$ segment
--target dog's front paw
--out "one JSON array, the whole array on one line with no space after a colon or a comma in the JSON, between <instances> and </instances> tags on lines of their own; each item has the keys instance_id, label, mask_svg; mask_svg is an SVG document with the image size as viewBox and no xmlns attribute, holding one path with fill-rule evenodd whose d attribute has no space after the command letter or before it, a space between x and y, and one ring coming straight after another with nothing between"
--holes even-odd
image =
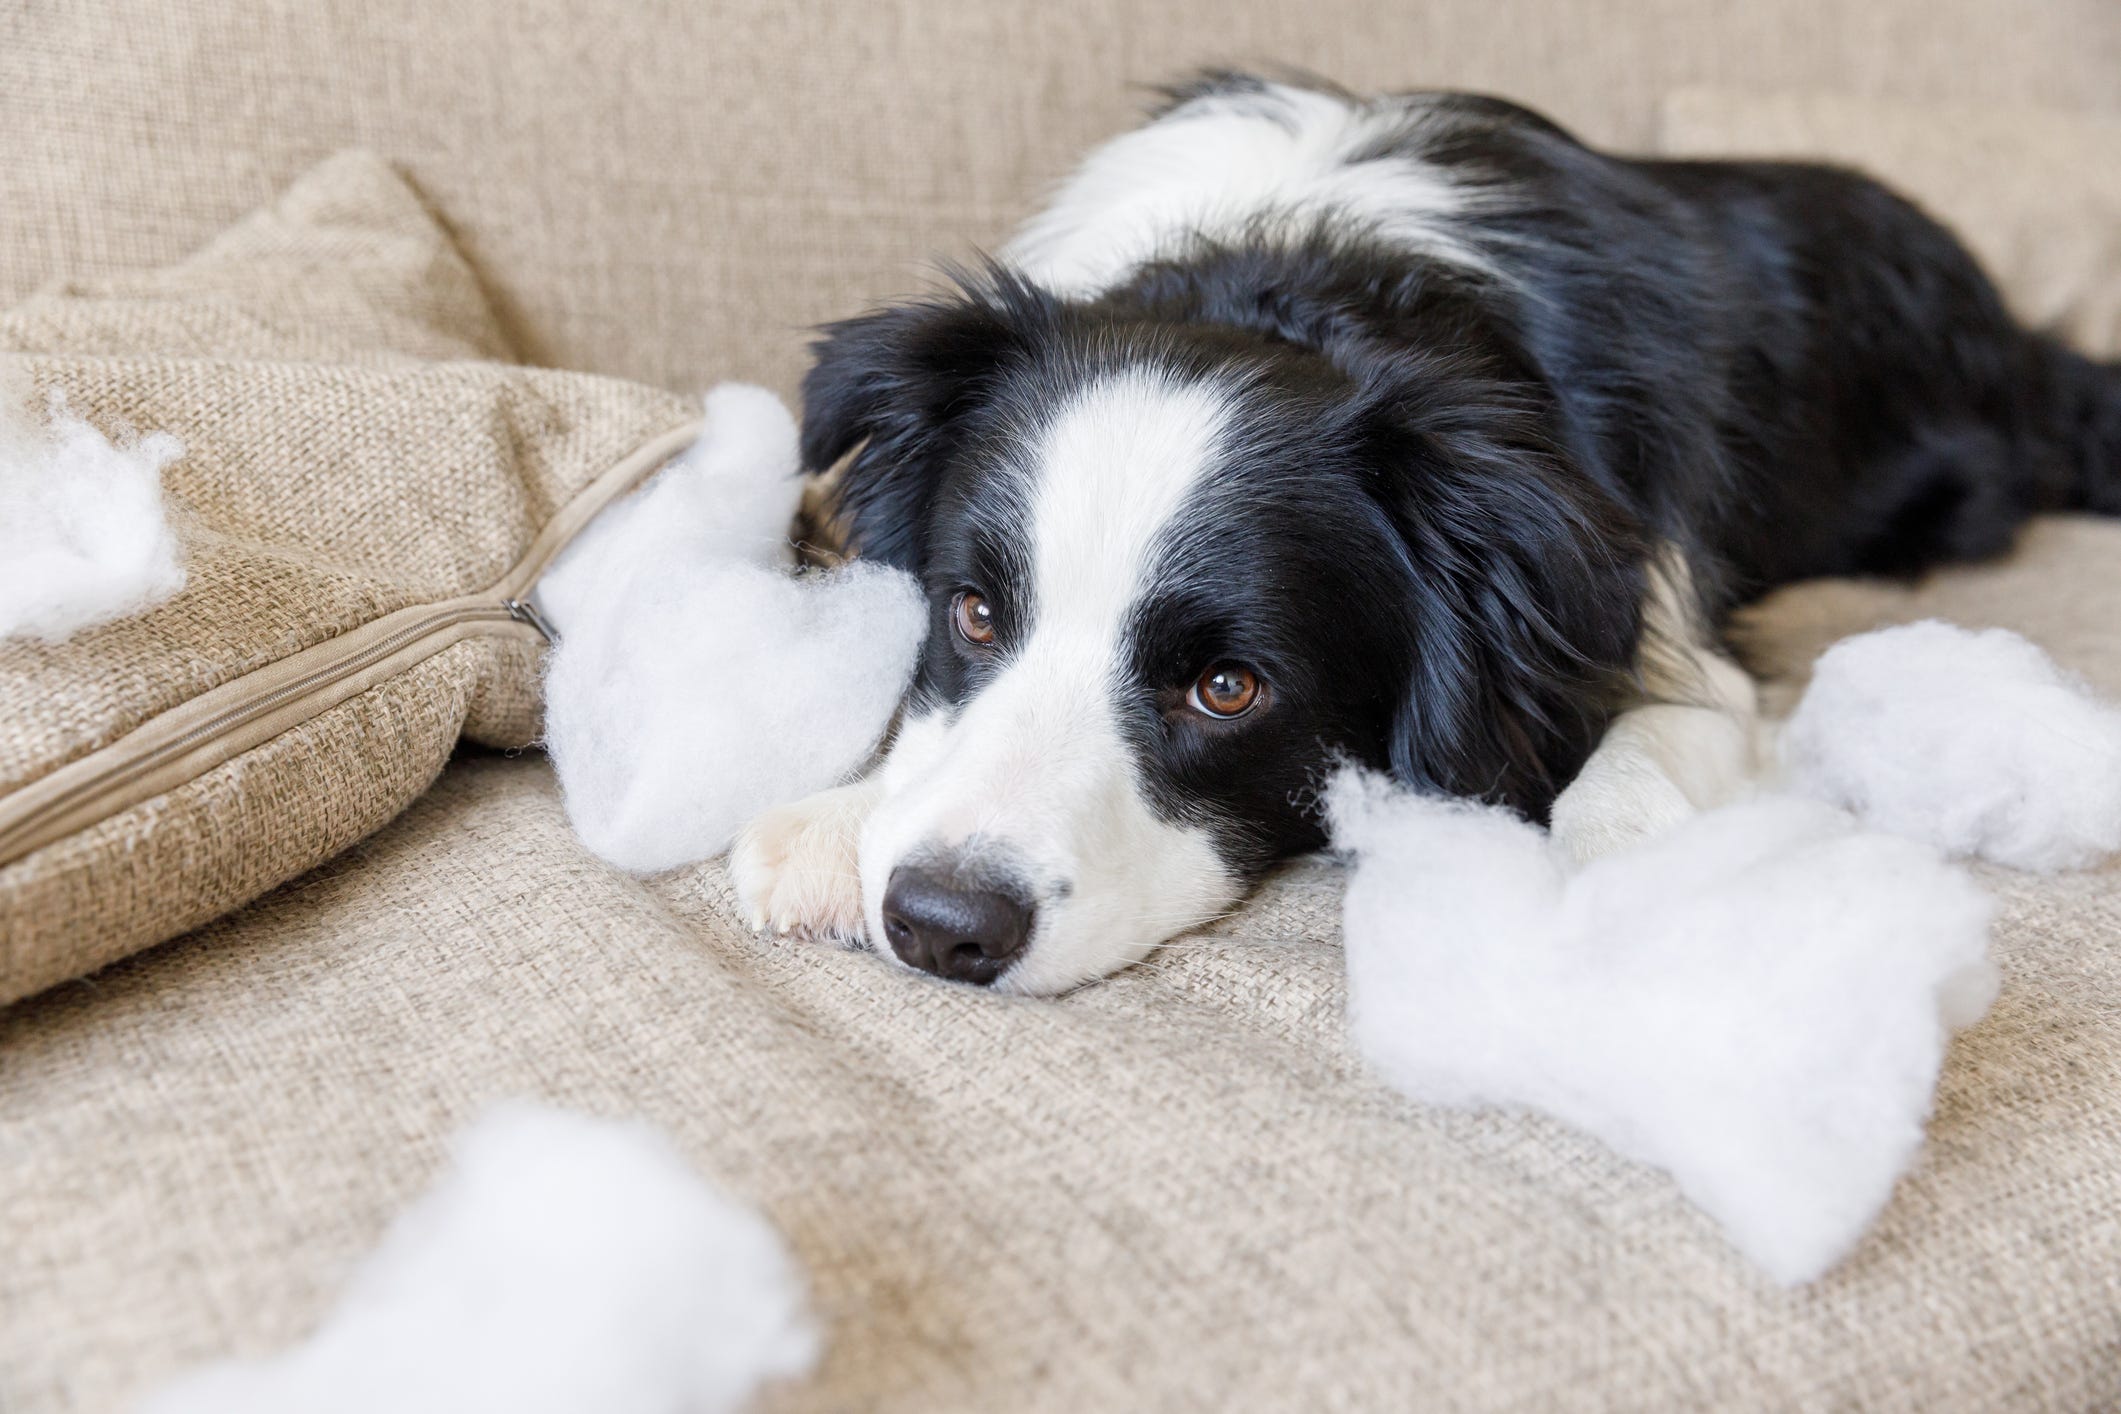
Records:
<instances>
[{"instance_id":1,"label":"dog's front paw","mask_svg":"<svg viewBox=\"0 0 2121 1414\"><path fill-rule=\"evenodd\" d=\"M1604 753L1594 756L1582 775L1555 799L1550 813L1550 837L1573 865L1581 866L1601 857L1627 850L1669 833L1698 812L1684 792L1650 761L1626 754Z\"/></svg>"},{"instance_id":2,"label":"dog's front paw","mask_svg":"<svg viewBox=\"0 0 2121 1414\"><path fill-rule=\"evenodd\" d=\"M1622 714L1612 725L1577 777L1553 802L1550 815L1551 837L1567 859L1579 866L1664 836L1700 812L1729 802L1744 790L1750 771L1750 698L1741 701L1737 688L1726 688L1730 707L1708 708L1674 704L1651 705ZM1750 682L1738 673L1739 683L1750 694Z\"/></svg>"},{"instance_id":3,"label":"dog's front paw","mask_svg":"<svg viewBox=\"0 0 2121 1414\"><path fill-rule=\"evenodd\" d=\"M765 812L746 827L731 850L729 867L740 902L756 929L857 941L862 937L862 892L858 866L859 837L875 798L874 787L859 781Z\"/></svg>"}]
</instances>

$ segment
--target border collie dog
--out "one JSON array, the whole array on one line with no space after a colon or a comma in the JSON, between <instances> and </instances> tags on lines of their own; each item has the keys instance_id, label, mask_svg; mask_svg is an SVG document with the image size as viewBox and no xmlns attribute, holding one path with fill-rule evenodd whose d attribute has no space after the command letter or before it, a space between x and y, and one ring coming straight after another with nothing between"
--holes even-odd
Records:
<instances>
[{"instance_id":1,"label":"border collie dog","mask_svg":"<svg viewBox=\"0 0 2121 1414\"><path fill-rule=\"evenodd\" d=\"M858 552L917 574L933 604L924 656L895 741L872 775L755 821L731 861L739 891L761 926L861 938L913 968L1014 993L1054 994L1110 972L1232 905L1271 863L1325 844L1315 790L1336 761L1362 762L1420 790L1508 803L1584 859L1652 833L1729 795L1747 775L1754 697L1717 633L1733 604L1803 575L1898 572L2000 552L2030 512L2076 508L2121 515L2121 373L2020 328L1964 249L1903 199L1850 172L1794 163L1633 161L1593 151L1523 107L1451 92L1362 99L1327 86L1217 73L1175 90L1146 125L1098 149L994 262L944 295L827 326L804 388L803 458L814 473L843 462L837 512Z\"/></svg>"}]
</instances>

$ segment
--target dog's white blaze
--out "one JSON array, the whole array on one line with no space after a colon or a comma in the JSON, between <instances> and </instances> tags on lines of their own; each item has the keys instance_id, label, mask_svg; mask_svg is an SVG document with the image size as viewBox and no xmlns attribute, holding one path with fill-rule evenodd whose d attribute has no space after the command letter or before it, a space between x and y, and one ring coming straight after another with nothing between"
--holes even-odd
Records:
<instances>
[{"instance_id":1,"label":"dog's white blaze","mask_svg":"<svg viewBox=\"0 0 2121 1414\"><path fill-rule=\"evenodd\" d=\"M1095 151L1003 251L1003 258L1043 285L1068 296L1095 295L1149 259L1174 252L1196 237L1225 238L1249 232L1264 222L1273 230L1299 234L1328 212L1342 231L1367 228L1381 239L1472 269L1493 269L1455 220L1474 197L1435 166L1407 156L1364 157L1379 140L1419 127L1424 115L1418 99L1358 101L1285 85L1270 85L1264 93L1209 95L1184 104L1154 123L1119 136Z\"/></svg>"},{"instance_id":2,"label":"dog's white blaze","mask_svg":"<svg viewBox=\"0 0 2121 1414\"><path fill-rule=\"evenodd\" d=\"M1157 543L1209 469L1229 415L1228 393L1213 384L1181 382L1159 370L1137 369L1096 382L1056 416L1044 433L1033 483L1031 540L1037 639L1063 635L1093 641L1097 652L1116 661L1124 620L1149 583Z\"/></svg>"},{"instance_id":3,"label":"dog's white blaze","mask_svg":"<svg viewBox=\"0 0 2121 1414\"><path fill-rule=\"evenodd\" d=\"M1105 974L1142 956L1165 937L1226 907L1238 888L1203 830L1158 819L1144 793L1133 751L1116 719L1129 616L1152 581L1162 535L1213 463L1228 415L1224 393L1144 371L1112 376L1091 386L1045 428L1030 466L1031 631L1007 664L950 719L939 713L908 722L883 771L884 799L863 835L860 869L869 936L883 938L882 907L891 869L922 850L961 851L1027 873L1039 899L1033 940L1024 958L997 984L1003 990L1048 994Z\"/></svg>"}]
</instances>

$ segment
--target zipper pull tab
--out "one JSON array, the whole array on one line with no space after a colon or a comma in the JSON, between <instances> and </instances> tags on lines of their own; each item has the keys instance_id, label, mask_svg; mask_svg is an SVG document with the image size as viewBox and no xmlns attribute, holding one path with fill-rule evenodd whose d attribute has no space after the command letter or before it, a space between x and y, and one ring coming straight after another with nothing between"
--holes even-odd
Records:
<instances>
[{"instance_id":1,"label":"zipper pull tab","mask_svg":"<svg viewBox=\"0 0 2121 1414\"><path fill-rule=\"evenodd\" d=\"M559 641L558 633L532 602L528 598L502 600L502 606L513 620L529 624L534 628L551 644L557 645Z\"/></svg>"}]
</instances>

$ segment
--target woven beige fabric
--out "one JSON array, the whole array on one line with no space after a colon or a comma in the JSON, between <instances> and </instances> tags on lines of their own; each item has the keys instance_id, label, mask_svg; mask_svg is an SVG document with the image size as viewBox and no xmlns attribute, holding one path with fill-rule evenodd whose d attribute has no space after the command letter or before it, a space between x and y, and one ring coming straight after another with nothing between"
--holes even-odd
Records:
<instances>
[{"instance_id":1,"label":"woven beige fabric","mask_svg":"<svg viewBox=\"0 0 2121 1414\"><path fill-rule=\"evenodd\" d=\"M186 588L146 614L84 631L62 644L0 643L0 798L208 691L392 612L485 589L515 565L557 506L652 435L685 421L688 409L670 395L612 380L472 360L507 351L468 267L404 183L372 155L335 158L194 258L168 270L49 290L0 318L0 364L99 426L172 432L188 450L163 478L188 564ZM528 627L504 624L183 787L0 867L0 1001L23 995L190 928L313 865L387 820L435 776L461 732L491 744L524 745L536 731L536 650Z\"/></svg>"},{"instance_id":2,"label":"woven beige fabric","mask_svg":"<svg viewBox=\"0 0 2121 1414\"><path fill-rule=\"evenodd\" d=\"M1834 94L1751 94L1694 89L1674 95L1661 110L1660 148L1676 156L1743 155L1822 158L1854 166L1889 180L1958 232L2007 292L2021 317L2040 327L2052 327L2083 348L2121 357L2121 116L2072 115L2040 107L1871 101ZM2114 88L2121 93L2121 67L2115 68Z\"/></svg>"},{"instance_id":3,"label":"woven beige fabric","mask_svg":"<svg viewBox=\"0 0 2121 1414\"><path fill-rule=\"evenodd\" d=\"M150 353L238 360L394 363L456 359L516 360L469 265L419 197L381 157L355 149L329 158L271 201L169 268L52 281L5 315L6 345L17 351L126 356Z\"/></svg>"},{"instance_id":4,"label":"woven beige fabric","mask_svg":"<svg viewBox=\"0 0 2121 1414\"><path fill-rule=\"evenodd\" d=\"M445 212L527 358L691 389L737 375L789 391L801 367L804 327L922 284L934 258L996 241L1093 140L1130 124L1149 84L1208 62L1292 62L1362 87L1463 86L1502 92L1548 109L1592 139L1648 148L1661 96L1682 84L1829 90L1867 97L2025 103L2121 114L2121 7L2110 0L1417 0L1074 0L1056 5L963 0L375 0L340 7L276 0L0 5L0 301L49 278L163 264L194 248L332 150L365 145L398 162Z\"/></svg>"},{"instance_id":5,"label":"woven beige fabric","mask_svg":"<svg viewBox=\"0 0 2121 1414\"><path fill-rule=\"evenodd\" d=\"M10 1260L0 1266L0 1403L16 1414L105 1409L191 1360L292 1342L318 1318L351 1264L438 1167L443 1137L492 1097L524 1093L665 1127L703 1171L764 1207L808 1267L830 1342L821 1375L768 1401L778 1411L1793 1410L2103 1410L2121 1399L2121 867L2047 881L1995 871L2005 987L1993 1013L1951 1049L1927 1148L1874 1231L1845 1266L1796 1294L1765 1284L1662 1179L1549 1122L1413 1108L1362 1076L1345 1047L1333 870L1303 866L1227 923L1062 1001L1009 1000L935 984L859 955L753 938L716 863L643 884L597 866L571 841L542 763L488 758L461 763L399 821L332 864L216 926L0 1016L0 1157ZM1839 632L1930 612L2021 627L2121 697L2121 646L2062 585L2098 595L2110 625L2121 583L2121 525L2054 521L2003 567L1947 576L1921 592L1828 584L1786 595L1763 630L1798 656Z\"/></svg>"}]
</instances>

